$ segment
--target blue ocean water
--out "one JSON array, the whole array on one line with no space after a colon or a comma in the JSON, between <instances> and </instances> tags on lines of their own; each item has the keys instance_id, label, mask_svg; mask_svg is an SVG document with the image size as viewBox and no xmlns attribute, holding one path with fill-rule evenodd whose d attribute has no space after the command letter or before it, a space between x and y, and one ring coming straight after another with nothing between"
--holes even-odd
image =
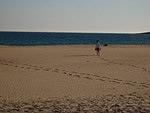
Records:
<instances>
[{"instance_id":1,"label":"blue ocean water","mask_svg":"<svg viewBox=\"0 0 150 113\"><path fill-rule=\"evenodd\" d=\"M90 44L95 44L96 40L99 40L101 44L108 44L131 45L150 45L150 34L120 34L102 33L57 33L49 32L51 33L45 32L0 32L0 45L6 45L25 46L31 46L50 45L71 45Z\"/></svg>"}]
</instances>

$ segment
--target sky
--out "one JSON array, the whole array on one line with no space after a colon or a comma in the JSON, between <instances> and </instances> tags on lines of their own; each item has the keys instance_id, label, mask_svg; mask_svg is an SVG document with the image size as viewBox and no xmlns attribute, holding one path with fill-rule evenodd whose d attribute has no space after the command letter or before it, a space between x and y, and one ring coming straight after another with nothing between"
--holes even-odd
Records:
<instances>
[{"instance_id":1,"label":"sky","mask_svg":"<svg viewBox=\"0 0 150 113\"><path fill-rule=\"evenodd\" d=\"M39 32L87 32L110 33L130 33L150 31L150 0L0 0L0 31L25 31L34 32L32 31Z\"/></svg>"}]
</instances>

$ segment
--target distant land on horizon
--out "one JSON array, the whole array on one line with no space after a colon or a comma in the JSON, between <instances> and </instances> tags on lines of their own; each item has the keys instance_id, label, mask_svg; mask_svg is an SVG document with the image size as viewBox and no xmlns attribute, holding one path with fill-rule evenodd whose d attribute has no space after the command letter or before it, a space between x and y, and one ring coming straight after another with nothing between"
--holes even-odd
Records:
<instances>
[{"instance_id":1,"label":"distant land on horizon","mask_svg":"<svg viewBox=\"0 0 150 113\"><path fill-rule=\"evenodd\" d=\"M150 34L150 32L144 32L142 33L138 33L141 34Z\"/></svg>"}]
</instances>

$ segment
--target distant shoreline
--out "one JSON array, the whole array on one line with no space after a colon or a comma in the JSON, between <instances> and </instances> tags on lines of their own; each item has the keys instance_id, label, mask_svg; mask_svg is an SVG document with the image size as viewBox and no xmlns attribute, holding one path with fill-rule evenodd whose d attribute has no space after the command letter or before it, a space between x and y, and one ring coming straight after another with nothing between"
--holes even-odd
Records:
<instances>
[{"instance_id":1,"label":"distant shoreline","mask_svg":"<svg viewBox=\"0 0 150 113\"><path fill-rule=\"evenodd\" d=\"M137 33L140 34L150 34L150 32L144 32L142 33Z\"/></svg>"}]
</instances>

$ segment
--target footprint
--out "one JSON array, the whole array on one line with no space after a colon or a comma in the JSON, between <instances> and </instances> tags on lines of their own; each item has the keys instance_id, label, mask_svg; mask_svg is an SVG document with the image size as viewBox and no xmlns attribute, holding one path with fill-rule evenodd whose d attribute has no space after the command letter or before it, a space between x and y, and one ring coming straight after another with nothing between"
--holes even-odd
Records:
<instances>
[{"instance_id":1,"label":"footprint","mask_svg":"<svg viewBox=\"0 0 150 113\"><path fill-rule=\"evenodd\" d=\"M144 84L145 85L147 83L141 83L139 84Z\"/></svg>"},{"instance_id":2,"label":"footprint","mask_svg":"<svg viewBox=\"0 0 150 113\"><path fill-rule=\"evenodd\" d=\"M110 79L112 78L106 77L106 79Z\"/></svg>"},{"instance_id":3,"label":"footprint","mask_svg":"<svg viewBox=\"0 0 150 113\"><path fill-rule=\"evenodd\" d=\"M45 71L49 71L49 69L42 69Z\"/></svg>"},{"instance_id":4,"label":"footprint","mask_svg":"<svg viewBox=\"0 0 150 113\"><path fill-rule=\"evenodd\" d=\"M138 85L145 88L149 88L149 86L145 85Z\"/></svg>"},{"instance_id":5,"label":"footprint","mask_svg":"<svg viewBox=\"0 0 150 113\"><path fill-rule=\"evenodd\" d=\"M98 79L96 80L105 81L104 79L103 79Z\"/></svg>"},{"instance_id":6,"label":"footprint","mask_svg":"<svg viewBox=\"0 0 150 113\"><path fill-rule=\"evenodd\" d=\"M132 83L138 83L136 81L132 81Z\"/></svg>"},{"instance_id":7,"label":"footprint","mask_svg":"<svg viewBox=\"0 0 150 113\"><path fill-rule=\"evenodd\" d=\"M93 76L97 77L101 77L98 75L93 75Z\"/></svg>"},{"instance_id":8,"label":"footprint","mask_svg":"<svg viewBox=\"0 0 150 113\"><path fill-rule=\"evenodd\" d=\"M125 84L133 86L136 86L134 84L130 83L123 83Z\"/></svg>"},{"instance_id":9,"label":"footprint","mask_svg":"<svg viewBox=\"0 0 150 113\"><path fill-rule=\"evenodd\" d=\"M69 74L69 76L72 76L72 74Z\"/></svg>"},{"instance_id":10,"label":"footprint","mask_svg":"<svg viewBox=\"0 0 150 113\"><path fill-rule=\"evenodd\" d=\"M115 81L112 82L120 84L119 83L121 82Z\"/></svg>"},{"instance_id":11,"label":"footprint","mask_svg":"<svg viewBox=\"0 0 150 113\"><path fill-rule=\"evenodd\" d=\"M142 69L143 71L147 71L147 69L143 67Z\"/></svg>"},{"instance_id":12,"label":"footprint","mask_svg":"<svg viewBox=\"0 0 150 113\"><path fill-rule=\"evenodd\" d=\"M88 77L82 77L90 80L92 80L92 78Z\"/></svg>"},{"instance_id":13,"label":"footprint","mask_svg":"<svg viewBox=\"0 0 150 113\"><path fill-rule=\"evenodd\" d=\"M6 65L10 65L8 64L3 64Z\"/></svg>"},{"instance_id":14,"label":"footprint","mask_svg":"<svg viewBox=\"0 0 150 113\"><path fill-rule=\"evenodd\" d=\"M67 72L62 73L65 74L67 74Z\"/></svg>"},{"instance_id":15,"label":"footprint","mask_svg":"<svg viewBox=\"0 0 150 113\"><path fill-rule=\"evenodd\" d=\"M132 83L132 81L128 80L125 81L128 82Z\"/></svg>"},{"instance_id":16,"label":"footprint","mask_svg":"<svg viewBox=\"0 0 150 113\"><path fill-rule=\"evenodd\" d=\"M123 80L117 79L112 79L117 81L121 81Z\"/></svg>"},{"instance_id":17,"label":"footprint","mask_svg":"<svg viewBox=\"0 0 150 113\"><path fill-rule=\"evenodd\" d=\"M118 63L118 65L124 65L122 63Z\"/></svg>"},{"instance_id":18,"label":"footprint","mask_svg":"<svg viewBox=\"0 0 150 113\"><path fill-rule=\"evenodd\" d=\"M32 69L29 67L25 68L28 69Z\"/></svg>"}]
</instances>

